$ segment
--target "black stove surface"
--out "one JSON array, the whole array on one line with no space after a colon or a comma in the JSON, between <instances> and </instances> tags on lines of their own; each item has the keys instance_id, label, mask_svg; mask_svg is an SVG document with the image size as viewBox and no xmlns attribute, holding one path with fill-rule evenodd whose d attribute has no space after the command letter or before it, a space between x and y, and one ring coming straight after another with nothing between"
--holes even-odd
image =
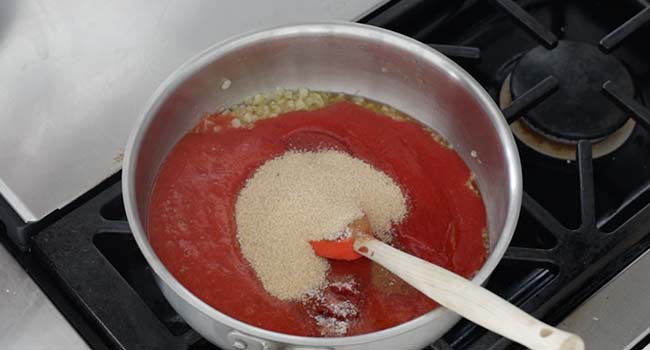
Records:
<instances>
[{"instance_id":1,"label":"black stove surface","mask_svg":"<svg viewBox=\"0 0 650 350\"><path fill-rule=\"evenodd\" d=\"M524 177L524 201L519 223L510 248L490 279L488 288L544 321L555 324L650 246L650 111L645 107L650 101L650 52L647 48L650 25L640 26L650 18L650 10L640 1L414 1L393 1L362 21L389 28L428 43L461 64L502 106L507 121L525 125L575 154L575 161L550 157L518 138ZM12 241L4 241L48 295L95 349L216 349L195 333L171 308L158 289L149 268L133 240L124 213L118 173L63 210L34 225L23 225L0 198L0 217ZM520 349L517 345L463 320L431 348L444 349ZM597 144L631 119L634 125L620 146L595 157ZM562 53L566 46L588 47L582 60ZM512 103L502 102L503 87L511 88ZM598 66L584 66L596 61Z\"/></svg>"}]
</instances>

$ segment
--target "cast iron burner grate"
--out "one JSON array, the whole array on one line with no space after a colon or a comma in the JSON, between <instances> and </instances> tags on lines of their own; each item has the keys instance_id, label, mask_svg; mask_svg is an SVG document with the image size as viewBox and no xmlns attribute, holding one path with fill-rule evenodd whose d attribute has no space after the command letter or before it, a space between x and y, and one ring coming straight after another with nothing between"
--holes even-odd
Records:
<instances>
[{"instance_id":1,"label":"cast iron burner grate","mask_svg":"<svg viewBox=\"0 0 650 350\"><path fill-rule=\"evenodd\" d=\"M556 323L650 246L650 154L650 111L614 79L595 88L638 123L626 143L607 157L592 159L592 142L579 137L575 145L576 162L559 161L539 154L522 143L518 143L523 166L525 190L522 213L511 246L489 281L488 288L524 309L552 324ZM165 301L131 235L122 205L121 184L117 175L63 210L34 225L25 225L4 205L0 205L0 217L15 245L32 252L16 253L35 280L94 348L195 350L216 349L192 331ZM558 49L558 34L564 41L600 42L601 50L616 56L636 80L636 97L642 101L650 96L648 54L644 50L642 34L647 38L649 28L640 28L650 17L650 8L642 9L636 1L615 2L616 8L602 8L590 2L531 1L516 3L508 0L478 1L431 1L403 0L391 3L366 19L368 23L391 28L425 42L454 43L433 46L453 58L473 75L496 99L503 83L524 54L540 45L548 50ZM439 342L431 349L520 349L517 345L463 320ZM549 75L527 85L503 111L509 123L550 101L544 100L564 87L562 78ZM528 34L512 29L513 23L523 27ZM614 27L631 17L629 21L613 31Z\"/></svg>"}]
</instances>

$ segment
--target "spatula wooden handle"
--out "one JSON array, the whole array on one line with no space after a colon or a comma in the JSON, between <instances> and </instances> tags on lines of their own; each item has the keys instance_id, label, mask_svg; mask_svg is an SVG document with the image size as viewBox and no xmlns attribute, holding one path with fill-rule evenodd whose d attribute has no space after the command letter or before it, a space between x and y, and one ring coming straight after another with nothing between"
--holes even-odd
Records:
<instances>
[{"instance_id":1,"label":"spatula wooden handle","mask_svg":"<svg viewBox=\"0 0 650 350\"><path fill-rule=\"evenodd\" d=\"M354 247L356 251L392 272L409 284L448 309L481 326L534 350L584 350L585 346L582 339L578 336L545 324L491 292L450 271L403 252L375 239L356 240Z\"/></svg>"}]
</instances>

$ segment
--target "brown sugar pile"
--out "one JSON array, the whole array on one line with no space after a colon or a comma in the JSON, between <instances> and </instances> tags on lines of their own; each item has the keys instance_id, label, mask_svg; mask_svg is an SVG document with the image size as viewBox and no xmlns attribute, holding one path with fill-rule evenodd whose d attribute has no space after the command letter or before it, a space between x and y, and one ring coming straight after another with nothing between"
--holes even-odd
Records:
<instances>
[{"instance_id":1,"label":"brown sugar pile","mask_svg":"<svg viewBox=\"0 0 650 350\"><path fill-rule=\"evenodd\" d=\"M366 163L346 153L330 150L314 152L290 151L263 164L248 180L237 198L235 212L238 238L242 253L256 272L265 289L272 295L283 300L298 299L306 293L316 290L324 285L329 267L328 261L314 254L309 241L335 238L352 221L366 214L374 231L379 238L389 241L391 225L400 223L407 214L407 200L401 189L389 176Z\"/></svg>"}]
</instances>

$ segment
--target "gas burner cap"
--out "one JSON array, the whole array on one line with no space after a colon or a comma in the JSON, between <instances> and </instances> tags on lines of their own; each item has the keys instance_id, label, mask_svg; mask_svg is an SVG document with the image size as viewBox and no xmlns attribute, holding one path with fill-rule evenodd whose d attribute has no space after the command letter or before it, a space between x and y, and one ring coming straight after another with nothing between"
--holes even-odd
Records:
<instances>
[{"instance_id":1,"label":"gas burner cap","mask_svg":"<svg viewBox=\"0 0 650 350\"><path fill-rule=\"evenodd\" d=\"M524 119L533 128L550 137L568 141L589 140L595 141L613 133L622 127L628 119L628 115L606 99L600 92L603 83L610 80L627 95L634 95L634 87L632 78L623 64L613 56L604 54L594 45L581 42L561 40L553 50L539 46L526 53L517 64L512 73L511 82L511 91L515 99L551 74L559 80L559 89L551 96L527 113Z\"/></svg>"},{"instance_id":2,"label":"gas burner cap","mask_svg":"<svg viewBox=\"0 0 650 350\"><path fill-rule=\"evenodd\" d=\"M513 133L517 139L532 149L549 157L566 160L576 160L576 143L561 141L540 133L525 122L525 118L521 118L510 125ZM594 159L602 157L609 154L619 148L628 140L635 128L636 123L633 118L629 118L622 127L605 137L599 140L592 140L592 156ZM499 104L501 108L507 108L512 102L512 95L510 89L510 85L511 75L508 75L501 87L499 95Z\"/></svg>"}]
</instances>

